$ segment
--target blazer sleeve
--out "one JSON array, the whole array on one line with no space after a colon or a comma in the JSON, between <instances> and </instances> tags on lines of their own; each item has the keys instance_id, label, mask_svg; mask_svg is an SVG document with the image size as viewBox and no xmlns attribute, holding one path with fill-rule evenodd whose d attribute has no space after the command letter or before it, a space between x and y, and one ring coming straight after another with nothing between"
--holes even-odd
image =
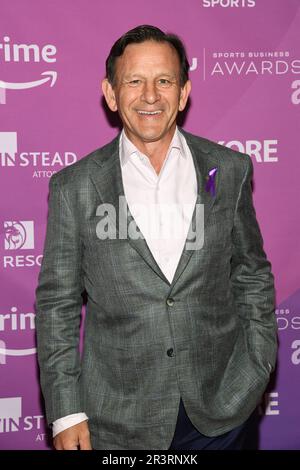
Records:
<instances>
[{"instance_id":1,"label":"blazer sleeve","mask_svg":"<svg viewBox=\"0 0 300 470\"><path fill-rule=\"evenodd\" d=\"M48 220L43 259L36 291L36 310L37 350L40 369L40 379L42 390L45 400L47 420L49 424L59 418L75 413L83 411L80 397L79 380L81 370L80 361L79 344L83 286L81 268L82 247L79 230L79 221L62 191L54 175L50 180L49 205Z\"/></svg>"},{"instance_id":2,"label":"blazer sleeve","mask_svg":"<svg viewBox=\"0 0 300 470\"><path fill-rule=\"evenodd\" d=\"M233 252L231 262L231 283L238 314L245 331L249 353L254 361L259 367L263 367L269 373L275 368L277 349L277 325L275 315L275 298L274 279L271 269L271 265L267 258L263 248L263 241L253 204L251 183L253 175L253 163L249 156L245 154L246 168L239 192L235 209L234 224L232 234Z\"/></svg>"}]
</instances>

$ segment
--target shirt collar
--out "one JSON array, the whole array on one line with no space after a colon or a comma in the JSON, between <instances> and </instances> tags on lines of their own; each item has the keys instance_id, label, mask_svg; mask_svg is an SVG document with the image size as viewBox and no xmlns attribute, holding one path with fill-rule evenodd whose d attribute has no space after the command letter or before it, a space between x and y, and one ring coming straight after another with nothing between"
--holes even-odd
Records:
<instances>
[{"instance_id":1,"label":"shirt collar","mask_svg":"<svg viewBox=\"0 0 300 470\"><path fill-rule=\"evenodd\" d=\"M135 153L138 155L141 155L141 153L131 141L127 136L123 127L120 137L120 143L119 149L121 166L124 166L131 156ZM182 157L186 158L186 154L184 150L184 143L183 139L184 139L183 135L178 131L178 126L176 126L174 134L167 153L167 157L173 148L178 149L179 153Z\"/></svg>"}]
</instances>

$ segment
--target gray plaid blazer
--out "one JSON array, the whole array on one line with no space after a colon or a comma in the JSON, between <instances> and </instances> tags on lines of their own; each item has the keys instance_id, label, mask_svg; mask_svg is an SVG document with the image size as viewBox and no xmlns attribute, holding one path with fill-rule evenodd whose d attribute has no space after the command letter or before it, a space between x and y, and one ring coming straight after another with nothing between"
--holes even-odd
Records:
<instances>
[{"instance_id":1,"label":"gray plaid blazer","mask_svg":"<svg viewBox=\"0 0 300 470\"><path fill-rule=\"evenodd\" d=\"M50 183L49 213L43 260L36 295L37 314L36 321L41 384L49 423L66 415L84 411L88 414L93 449L168 449L173 437L181 396L190 420L199 431L208 436L216 436L231 430L247 419L259 402L275 366L277 347L276 323L274 312L274 285L271 267L263 249L263 242L252 201L251 182L253 167L250 157L191 134L180 128L187 141L194 160L198 185L197 203L204 204L205 226L203 248L198 250L183 250L173 281L169 283L154 259L144 239L120 238L101 240L96 234L98 204L108 203L116 207L118 222L119 196L124 194L119 156L119 134L112 142L52 176ZM88 295L83 354L79 353L79 334L83 291ZM205 190L206 177L211 167L217 167L215 198ZM130 215L126 223L135 223Z\"/></svg>"}]
</instances>

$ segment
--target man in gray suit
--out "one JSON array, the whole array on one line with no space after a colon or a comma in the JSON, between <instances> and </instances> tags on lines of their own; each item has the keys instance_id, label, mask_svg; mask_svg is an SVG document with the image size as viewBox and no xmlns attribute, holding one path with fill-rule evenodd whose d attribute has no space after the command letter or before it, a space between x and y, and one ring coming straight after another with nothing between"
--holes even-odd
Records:
<instances>
[{"instance_id":1,"label":"man in gray suit","mask_svg":"<svg viewBox=\"0 0 300 470\"><path fill-rule=\"evenodd\" d=\"M188 72L189 66L183 45L177 36L167 35L156 27L144 25L125 33L114 45L106 62L106 76L101 85L109 109L118 112L123 124L123 131L110 143L54 175L50 181L49 215L43 261L37 291L37 324L38 355L48 423L53 425L55 449L217 449L241 448L247 421L260 400L275 366L277 348L273 276L263 248L263 243L252 202L251 185L253 167L250 157L186 132L176 125L176 115L185 108L191 88ZM83 356L79 352L79 332L83 291L87 297Z\"/></svg>"}]
</instances>

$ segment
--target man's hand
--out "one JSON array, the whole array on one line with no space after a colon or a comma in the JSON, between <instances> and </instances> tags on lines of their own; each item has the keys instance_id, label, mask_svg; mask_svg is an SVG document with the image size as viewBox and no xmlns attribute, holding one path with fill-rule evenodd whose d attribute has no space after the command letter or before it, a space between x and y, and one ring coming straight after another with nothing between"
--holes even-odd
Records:
<instances>
[{"instance_id":1,"label":"man's hand","mask_svg":"<svg viewBox=\"0 0 300 470\"><path fill-rule=\"evenodd\" d=\"M86 420L76 425L72 426L57 434L54 439L54 446L56 450L92 450L88 425Z\"/></svg>"}]
</instances>

